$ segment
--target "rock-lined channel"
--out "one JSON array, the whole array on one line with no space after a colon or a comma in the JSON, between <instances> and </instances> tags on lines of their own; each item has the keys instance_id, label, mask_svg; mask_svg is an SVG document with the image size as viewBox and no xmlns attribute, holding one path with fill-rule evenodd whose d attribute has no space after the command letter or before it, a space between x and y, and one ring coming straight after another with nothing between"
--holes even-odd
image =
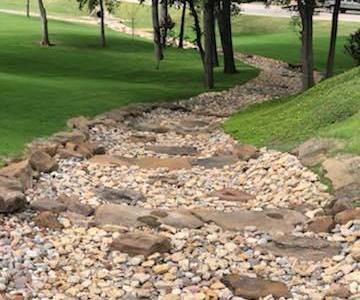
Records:
<instances>
[{"instance_id":1,"label":"rock-lined channel","mask_svg":"<svg viewBox=\"0 0 360 300\"><path fill-rule=\"evenodd\" d=\"M104 114L91 120L81 117L68 122L74 133L57 133L51 141L33 143L29 148L29 161L14 164L0 171L0 211L9 213L0 215L0 299L158 299L169 300L238 299L323 299L327 296L339 299L359 299L360 288L359 275L360 246L359 237L359 210L337 204L314 173L302 165L295 156L263 148L259 150L249 145L239 145L220 129L225 116L249 104L298 91L300 84L298 75L281 64L267 59L248 57L248 61L262 68L261 76L248 83L225 92L204 94L178 103L126 107ZM18 182L8 176L16 176L26 187L27 208Z\"/></svg>"}]
</instances>

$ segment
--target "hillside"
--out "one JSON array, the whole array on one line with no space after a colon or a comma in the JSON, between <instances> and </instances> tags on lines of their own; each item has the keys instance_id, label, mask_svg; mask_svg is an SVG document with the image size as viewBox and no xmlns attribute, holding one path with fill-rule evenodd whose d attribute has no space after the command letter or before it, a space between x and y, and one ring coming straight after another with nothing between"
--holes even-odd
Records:
<instances>
[{"instance_id":1,"label":"hillside","mask_svg":"<svg viewBox=\"0 0 360 300\"><path fill-rule=\"evenodd\" d=\"M225 130L241 141L259 146L268 146L282 150L289 150L297 144L306 139L312 137L320 136L345 139L346 145L342 151L352 153L360 153L360 68L358 67L331 79L322 82L315 87L306 92L296 96L275 100L262 104L253 106L235 115L225 123Z\"/></svg>"}]
</instances>

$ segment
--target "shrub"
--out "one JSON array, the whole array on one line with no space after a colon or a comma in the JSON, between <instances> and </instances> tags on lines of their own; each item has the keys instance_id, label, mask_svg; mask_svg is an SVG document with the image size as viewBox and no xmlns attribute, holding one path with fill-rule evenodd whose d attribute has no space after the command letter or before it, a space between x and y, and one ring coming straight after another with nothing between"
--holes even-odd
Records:
<instances>
[{"instance_id":1,"label":"shrub","mask_svg":"<svg viewBox=\"0 0 360 300\"><path fill-rule=\"evenodd\" d=\"M345 46L346 52L353 58L357 65L360 65L360 29L354 33L350 34L346 45Z\"/></svg>"}]
</instances>

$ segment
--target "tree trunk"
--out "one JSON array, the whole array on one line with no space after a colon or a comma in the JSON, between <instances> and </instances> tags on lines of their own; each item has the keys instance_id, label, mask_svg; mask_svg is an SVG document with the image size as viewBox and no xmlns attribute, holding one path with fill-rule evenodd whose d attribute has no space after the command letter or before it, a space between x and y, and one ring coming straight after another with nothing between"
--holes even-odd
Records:
<instances>
[{"instance_id":1,"label":"tree trunk","mask_svg":"<svg viewBox=\"0 0 360 300\"><path fill-rule=\"evenodd\" d=\"M154 43L155 57L157 64L157 69L159 69L160 62L163 58L163 55L161 43L160 26L159 22L158 3L159 5L158 0L152 0L152 19L153 27Z\"/></svg>"},{"instance_id":2,"label":"tree trunk","mask_svg":"<svg viewBox=\"0 0 360 300\"><path fill-rule=\"evenodd\" d=\"M26 3L26 17L28 17L29 19L30 15L30 0L27 0Z\"/></svg>"},{"instance_id":3,"label":"tree trunk","mask_svg":"<svg viewBox=\"0 0 360 300\"><path fill-rule=\"evenodd\" d=\"M41 45L44 46L51 46L51 44L49 38L48 27L48 23L46 11L45 7L43 3L43 0L38 0L39 9L42 23L42 38Z\"/></svg>"},{"instance_id":4,"label":"tree trunk","mask_svg":"<svg viewBox=\"0 0 360 300\"><path fill-rule=\"evenodd\" d=\"M188 0L190 12L192 16L194 19L194 27L196 35L196 44L198 48L203 65L204 65L205 61L205 52L202 45L202 40L201 42L202 35L199 18L195 7L194 4L193 0Z\"/></svg>"},{"instance_id":5,"label":"tree trunk","mask_svg":"<svg viewBox=\"0 0 360 300\"><path fill-rule=\"evenodd\" d=\"M335 0L335 4L332 17L332 25L331 32L329 49L327 61L326 72L326 78L333 76L333 70L335 54L336 42L337 37L338 21L338 17L340 8L341 0Z\"/></svg>"},{"instance_id":6,"label":"tree trunk","mask_svg":"<svg viewBox=\"0 0 360 300\"><path fill-rule=\"evenodd\" d=\"M168 1L166 0L161 0L160 15L160 24L161 32L160 30L161 36L161 45L166 48L167 30L168 12Z\"/></svg>"},{"instance_id":7,"label":"tree trunk","mask_svg":"<svg viewBox=\"0 0 360 300\"><path fill-rule=\"evenodd\" d=\"M214 57L214 35L215 37L214 30L214 0L203 0L204 6L204 45L205 50L204 69L204 82L206 87L210 89L214 88L214 73L213 75L214 60L213 55Z\"/></svg>"},{"instance_id":8,"label":"tree trunk","mask_svg":"<svg viewBox=\"0 0 360 300\"><path fill-rule=\"evenodd\" d=\"M224 65L224 73L233 74L237 72L235 63L233 47L232 39L231 16L231 0L223 0L218 2L218 15L217 17L220 35L223 53Z\"/></svg>"},{"instance_id":9,"label":"tree trunk","mask_svg":"<svg viewBox=\"0 0 360 300\"><path fill-rule=\"evenodd\" d=\"M104 23L105 14L103 0L101 0L99 1L100 7L100 15L101 13L100 22L101 40L101 46L104 47L106 46L105 29L105 21Z\"/></svg>"},{"instance_id":10,"label":"tree trunk","mask_svg":"<svg viewBox=\"0 0 360 300\"><path fill-rule=\"evenodd\" d=\"M313 18L314 4L314 0L298 0L299 11L302 23L301 39L302 43L301 50L301 61L303 77L303 87L305 90L311 88L314 84L314 79L313 46Z\"/></svg>"},{"instance_id":11,"label":"tree trunk","mask_svg":"<svg viewBox=\"0 0 360 300\"><path fill-rule=\"evenodd\" d=\"M219 63L217 49L216 32L216 21L215 10L215 6L214 8L214 28L212 32L213 36L212 38L213 42L213 63L214 67L219 67ZM215 3L213 4L215 5Z\"/></svg>"},{"instance_id":12,"label":"tree trunk","mask_svg":"<svg viewBox=\"0 0 360 300\"><path fill-rule=\"evenodd\" d=\"M178 48L183 48L184 33L185 29L185 25L186 9L186 1L184 0L183 3L181 18L180 30L179 37L179 43Z\"/></svg>"}]
</instances>

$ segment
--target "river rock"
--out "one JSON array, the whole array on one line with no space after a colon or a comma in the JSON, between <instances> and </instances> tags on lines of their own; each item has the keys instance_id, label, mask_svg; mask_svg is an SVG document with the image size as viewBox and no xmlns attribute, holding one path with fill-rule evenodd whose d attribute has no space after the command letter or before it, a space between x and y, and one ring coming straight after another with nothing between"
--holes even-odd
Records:
<instances>
[{"instance_id":1,"label":"river rock","mask_svg":"<svg viewBox=\"0 0 360 300\"><path fill-rule=\"evenodd\" d=\"M244 276L237 274L230 274L223 277L222 282L231 290L232 290L235 296L242 297L246 299L258 299L266 296L271 295L276 298L285 297L289 297L289 290L286 284L278 281L273 281L264 279L259 277L255 278Z\"/></svg>"}]
</instances>

